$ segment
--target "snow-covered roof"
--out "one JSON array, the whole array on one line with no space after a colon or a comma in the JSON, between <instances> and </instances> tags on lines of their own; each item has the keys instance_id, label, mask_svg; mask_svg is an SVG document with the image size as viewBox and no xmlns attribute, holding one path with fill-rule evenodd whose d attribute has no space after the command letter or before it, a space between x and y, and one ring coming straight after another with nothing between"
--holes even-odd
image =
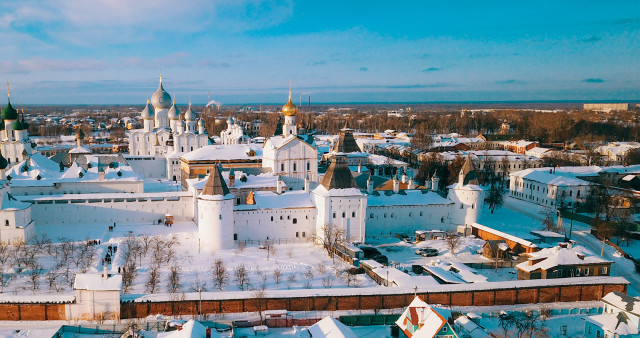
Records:
<instances>
[{"instance_id":1,"label":"snow-covered roof","mask_svg":"<svg viewBox=\"0 0 640 338\"><path fill-rule=\"evenodd\" d=\"M180 330L167 332L158 333L157 338L201 338L206 336L206 327L200 323L191 319L184 324ZM211 330L211 337L215 338L220 336L215 330Z\"/></svg>"},{"instance_id":2,"label":"snow-covered roof","mask_svg":"<svg viewBox=\"0 0 640 338\"><path fill-rule=\"evenodd\" d=\"M40 293L35 295L23 294L17 295L13 295L5 293L1 293L0 296L0 303L27 303L31 304L36 303L53 303L60 304L71 303L75 302L75 295L46 294Z\"/></svg>"},{"instance_id":3,"label":"snow-covered roof","mask_svg":"<svg viewBox=\"0 0 640 338\"><path fill-rule=\"evenodd\" d=\"M261 160L263 151L262 145L256 144L232 144L228 145L208 145L182 155L182 159L190 162L197 161L212 161L245 160ZM250 151L254 152L256 156L249 156Z\"/></svg>"},{"instance_id":4,"label":"snow-covered roof","mask_svg":"<svg viewBox=\"0 0 640 338\"><path fill-rule=\"evenodd\" d=\"M331 338L357 338L357 335L348 327L334 318L327 316L307 329L311 337L315 338L317 337L324 338L322 337Z\"/></svg>"},{"instance_id":5,"label":"snow-covered roof","mask_svg":"<svg viewBox=\"0 0 640 338\"><path fill-rule=\"evenodd\" d=\"M450 271L439 266L427 266L429 265L423 267L428 273L436 277L444 282L448 284L462 284L467 282L459 276Z\"/></svg>"},{"instance_id":6,"label":"snow-covered roof","mask_svg":"<svg viewBox=\"0 0 640 338\"><path fill-rule=\"evenodd\" d=\"M602 301L625 311L632 313L637 316L640 316L640 299L632 297L626 294L616 291L614 291L609 293L602 298Z\"/></svg>"},{"instance_id":7,"label":"snow-covered roof","mask_svg":"<svg viewBox=\"0 0 640 338\"><path fill-rule=\"evenodd\" d=\"M234 186L229 186L229 171L222 171L221 174L229 189L247 189L270 188L277 188L277 181L278 177L270 173L262 173L258 175L248 175L240 170L235 170L235 177ZM204 179L188 179L195 189L201 190L203 189L208 177L207 175ZM244 182L239 178L246 177L246 181Z\"/></svg>"},{"instance_id":8,"label":"snow-covered roof","mask_svg":"<svg viewBox=\"0 0 640 338\"><path fill-rule=\"evenodd\" d=\"M6 175L11 177L10 185L15 185L20 186L24 185L29 186L49 186L53 185L54 181L60 178L61 174L59 164L38 153L34 153L28 158L12 166L6 173ZM40 180L36 179L40 175Z\"/></svg>"},{"instance_id":9,"label":"snow-covered roof","mask_svg":"<svg viewBox=\"0 0 640 338\"><path fill-rule=\"evenodd\" d=\"M565 238L565 235L560 234L552 231L538 230L540 231L531 231L529 232L540 237L553 238Z\"/></svg>"},{"instance_id":10,"label":"snow-covered roof","mask_svg":"<svg viewBox=\"0 0 640 338\"><path fill-rule=\"evenodd\" d=\"M314 208L315 205L311 197L311 194L305 191L288 191L282 194L278 194L270 191L254 191L254 196L255 204L251 205L243 204L234 206L234 210L245 210L268 209L306 208Z\"/></svg>"},{"instance_id":11,"label":"snow-covered roof","mask_svg":"<svg viewBox=\"0 0 640 338\"><path fill-rule=\"evenodd\" d=\"M104 279L102 274L76 274L74 284L74 289L77 290L104 291L120 291L122 287L122 275L114 275Z\"/></svg>"},{"instance_id":12,"label":"snow-covered roof","mask_svg":"<svg viewBox=\"0 0 640 338\"><path fill-rule=\"evenodd\" d=\"M368 195L367 200L367 206L392 206L403 205L407 206L422 205L445 205L454 203L451 200L447 199L432 191L425 192L418 190L404 190L402 194L394 194L388 195L384 194Z\"/></svg>"},{"instance_id":13,"label":"snow-covered roof","mask_svg":"<svg viewBox=\"0 0 640 338\"><path fill-rule=\"evenodd\" d=\"M83 146L78 146L69 151L69 154L90 154L93 152L87 148Z\"/></svg>"},{"instance_id":14,"label":"snow-covered roof","mask_svg":"<svg viewBox=\"0 0 640 338\"><path fill-rule=\"evenodd\" d=\"M556 186L586 186L592 184L588 182L581 179L576 178L557 174L549 173L548 169L544 170L540 170L532 168L515 172L509 175L512 177L516 177L544 184Z\"/></svg>"},{"instance_id":15,"label":"snow-covered roof","mask_svg":"<svg viewBox=\"0 0 640 338\"><path fill-rule=\"evenodd\" d=\"M637 326L635 327L629 323L629 319L624 313L620 312L621 313L605 313L605 314L589 316L585 317L585 320L597 325L606 331L616 334L620 336L627 336L638 335L639 331Z\"/></svg>"},{"instance_id":16,"label":"snow-covered roof","mask_svg":"<svg viewBox=\"0 0 640 338\"><path fill-rule=\"evenodd\" d=\"M512 241L524 246L533 248L537 248L537 245L527 240L517 237L495 229L482 225L478 223L472 223L472 227L485 231L500 237L506 240Z\"/></svg>"},{"instance_id":17,"label":"snow-covered roof","mask_svg":"<svg viewBox=\"0 0 640 338\"><path fill-rule=\"evenodd\" d=\"M582 246L576 246L569 248L562 248L557 246L550 248L546 248L535 252L527 253L528 261L523 262L515 266L519 269L529 272L539 269L548 270L556 266L571 265L582 265L595 264L614 263L596 256L590 251ZM535 264L530 263L542 259L541 261Z\"/></svg>"},{"instance_id":18,"label":"snow-covered roof","mask_svg":"<svg viewBox=\"0 0 640 338\"><path fill-rule=\"evenodd\" d=\"M396 322L396 323L405 333L410 332L406 329L409 325L418 326L420 328L412 333L412 337L434 337L442 327L446 324L447 320L432 307L426 303L419 297L415 297Z\"/></svg>"},{"instance_id":19,"label":"snow-covered roof","mask_svg":"<svg viewBox=\"0 0 640 338\"><path fill-rule=\"evenodd\" d=\"M363 196L362 192L358 188L354 188L334 189L328 190L322 185L318 185L313 191L315 194L323 196L341 197L358 196Z\"/></svg>"}]
</instances>

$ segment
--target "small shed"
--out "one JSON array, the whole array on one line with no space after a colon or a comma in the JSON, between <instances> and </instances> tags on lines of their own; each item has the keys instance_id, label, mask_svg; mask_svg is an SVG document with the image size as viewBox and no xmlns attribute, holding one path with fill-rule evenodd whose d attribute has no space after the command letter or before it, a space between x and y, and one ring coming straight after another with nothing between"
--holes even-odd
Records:
<instances>
[{"instance_id":1,"label":"small shed","mask_svg":"<svg viewBox=\"0 0 640 338\"><path fill-rule=\"evenodd\" d=\"M506 257L509 250L509 247L505 240L489 240L482 246L482 255L487 258L492 259L499 258L497 259L502 259Z\"/></svg>"},{"instance_id":2,"label":"small shed","mask_svg":"<svg viewBox=\"0 0 640 338\"><path fill-rule=\"evenodd\" d=\"M76 320L97 320L101 319L108 320L117 320L120 316L120 295L122 287L122 275L116 275L110 276L106 272L102 274L76 274L74 284L74 289L76 296L76 303L70 305L69 319Z\"/></svg>"}]
</instances>

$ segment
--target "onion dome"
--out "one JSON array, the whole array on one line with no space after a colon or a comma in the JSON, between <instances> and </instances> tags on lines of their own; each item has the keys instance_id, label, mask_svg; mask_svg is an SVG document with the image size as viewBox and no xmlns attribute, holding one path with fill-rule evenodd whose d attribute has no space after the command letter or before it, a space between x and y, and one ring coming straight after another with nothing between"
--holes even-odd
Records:
<instances>
[{"instance_id":1,"label":"onion dome","mask_svg":"<svg viewBox=\"0 0 640 338\"><path fill-rule=\"evenodd\" d=\"M154 93L151 98L151 102L155 109L166 109L170 108L172 104L172 100L170 95L165 91L162 85L162 78L160 75L160 83L158 89Z\"/></svg>"},{"instance_id":2,"label":"onion dome","mask_svg":"<svg viewBox=\"0 0 640 338\"><path fill-rule=\"evenodd\" d=\"M188 109L185 113L184 116L185 120L190 121L195 121L197 117L197 113L192 110L191 108L191 104L189 104L189 108Z\"/></svg>"},{"instance_id":3,"label":"onion dome","mask_svg":"<svg viewBox=\"0 0 640 338\"><path fill-rule=\"evenodd\" d=\"M295 116L298 110L298 109L292 101L291 96L291 89L289 92L289 99L287 103L282 107L282 112L284 116Z\"/></svg>"},{"instance_id":4,"label":"onion dome","mask_svg":"<svg viewBox=\"0 0 640 338\"><path fill-rule=\"evenodd\" d=\"M6 169L8 165L8 161L3 157L1 153L0 154L0 169L2 170Z\"/></svg>"},{"instance_id":5,"label":"onion dome","mask_svg":"<svg viewBox=\"0 0 640 338\"><path fill-rule=\"evenodd\" d=\"M13 124L13 129L16 130L27 130L28 128L28 124L25 122L24 117L24 111L23 114L20 120L16 120Z\"/></svg>"},{"instance_id":6,"label":"onion dome","mask_svg":"<svg viewBox=\"0 0 640 338\"><path fill-rule=\"evenodd\" d=\"M178 108L176 107L175 100L174 100L172 105L168 112L168 118L171 120L176 120L180 118L180 112Z\"/></svg>"},{"instance_id":7,"label":"onion dome","mask_svg":"<svg viewBox=\"0 0 640 338\"><path fill-rule=\"evenodd\" d=\"M18 113L16 109L11 105L10 100L8 97L8 101L7 106L5 106L1 113L1 116L3 120L17 120L18 116Z\"/></svg>"},{"instance_id":8,"label":"onion dome","mask_svg":"<svg viewBox=\"0 0 640 338\"><path fill-rule=\"evenodd\" d=\"M148 99L145 107L141 113L141 118L145 120L150 119L154 119L154 108L149 105L149 101Z\"/></svg>"}]
</instances>

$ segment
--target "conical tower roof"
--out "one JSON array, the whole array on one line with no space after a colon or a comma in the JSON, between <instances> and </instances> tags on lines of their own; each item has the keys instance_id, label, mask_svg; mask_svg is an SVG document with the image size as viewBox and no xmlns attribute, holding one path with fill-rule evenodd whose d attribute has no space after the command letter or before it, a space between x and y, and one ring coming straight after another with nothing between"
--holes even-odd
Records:
<instances>
[{"instance_id":1,"label":"conical tower roof","mask_svg":"<svg viewBox=\"0 0 640 338\"><path fill-rule=\"evenodd\" d=\"M469 154L467 158L460 171L459 182L460 185L466 185L470 184L475 185L479 185L479 177L475 165L471 159Z\"/></svg>"},{"instance_id":2,"label":"conical tower roof","mask_svg":"<svg viewBox=\"0 0 640 338\"><path fill-rule=\"evenodd\" d=\"M230 192L221 174L220 170L219 165L214 165L213 169L210 174L208 179L202 191L201 195L220 195L224 196L230 193Z\"/></svg>"},{"instance_id":3,"label":"conical tower roof","mask_svg":"<svg viewBox=\"0 0 640 338\"><path fill-rule=\"evenodd\" d=\"M324 176L321 183L327 190L334 189L340 189L353 188L357 186L349 168L347 164L344 156L337 155L333 160L327 171Z\"/></svg>"},{"instance_id":4,"label":"conical tower roof","mask_svg":"<svg viewBox=\"0 0 640 338\"><path fill-rule=\"evenodd\" d=\"M333 152L348 153L357 152L361 152L361 150L353 136L352 130L345 127L339 132L339 138L333 148Z\"/></svg>"}]
</instances>

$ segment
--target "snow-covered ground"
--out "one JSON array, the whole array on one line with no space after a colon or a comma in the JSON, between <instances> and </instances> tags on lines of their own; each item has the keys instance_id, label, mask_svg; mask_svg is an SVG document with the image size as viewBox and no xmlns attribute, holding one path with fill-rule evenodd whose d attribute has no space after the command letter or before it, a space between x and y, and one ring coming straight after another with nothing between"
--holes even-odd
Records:
<instances>
[{"instance_id":1,"label":"snow-covered ground","mask_svg":"<svg viewBox=\"0 0 640 338\"><path fill-rule=\"evenodd\" d=\"M221 260L226 270L226 282L222 287L223 291L239 291L235 271L241 266L246 270L248 282L244 289L290 289L344 287L354 286L365 287L378 285L365 275L357 275L355 283L351 278L348 286L344 271L351 266L337 258L333 262L322 248L307 242L271 245L269 250L260 248L258 244L247 244L245 248L211 251L199 247L197 226L191 222L178 222L171 228L161 225L133 225L117 224L114 231L108 231L108 225L89 225L82 227L65 225L37 227L37 235L39 239L44 236L52 241L51 245L42 245L40 250L36 244L27 247L36 252L34 256L39 272L36 281L38 295L71 293L74 273L82 272L99 273L103 270L102 258L107 254L109 246L118 247L107 267L110 273L118 273L118 269L124 267L127 238L132 234L142 245L145 239L149 240L149 249L136 260L136 274L132 284L126 292L130 294L149 293L148 280L158 250L168 260L158 264L159 281L154 292L169 292L169 277L172 266L179 270L179 286L175 292L210 291L220 290L214 281L212 270L215 260ZM26 290L30 293L33 289L31 268L23 263L20 268L9 259L4 269L7 281L3 292L9 294L23 294ZM63 247L68 247L73 244L73 252L64 258ZM88 241L99 240L99 245L85 245ZM276 283L275 274L281 274ZM69 274L65 271L69 265Z\"/></svg>"}]
</instances>

